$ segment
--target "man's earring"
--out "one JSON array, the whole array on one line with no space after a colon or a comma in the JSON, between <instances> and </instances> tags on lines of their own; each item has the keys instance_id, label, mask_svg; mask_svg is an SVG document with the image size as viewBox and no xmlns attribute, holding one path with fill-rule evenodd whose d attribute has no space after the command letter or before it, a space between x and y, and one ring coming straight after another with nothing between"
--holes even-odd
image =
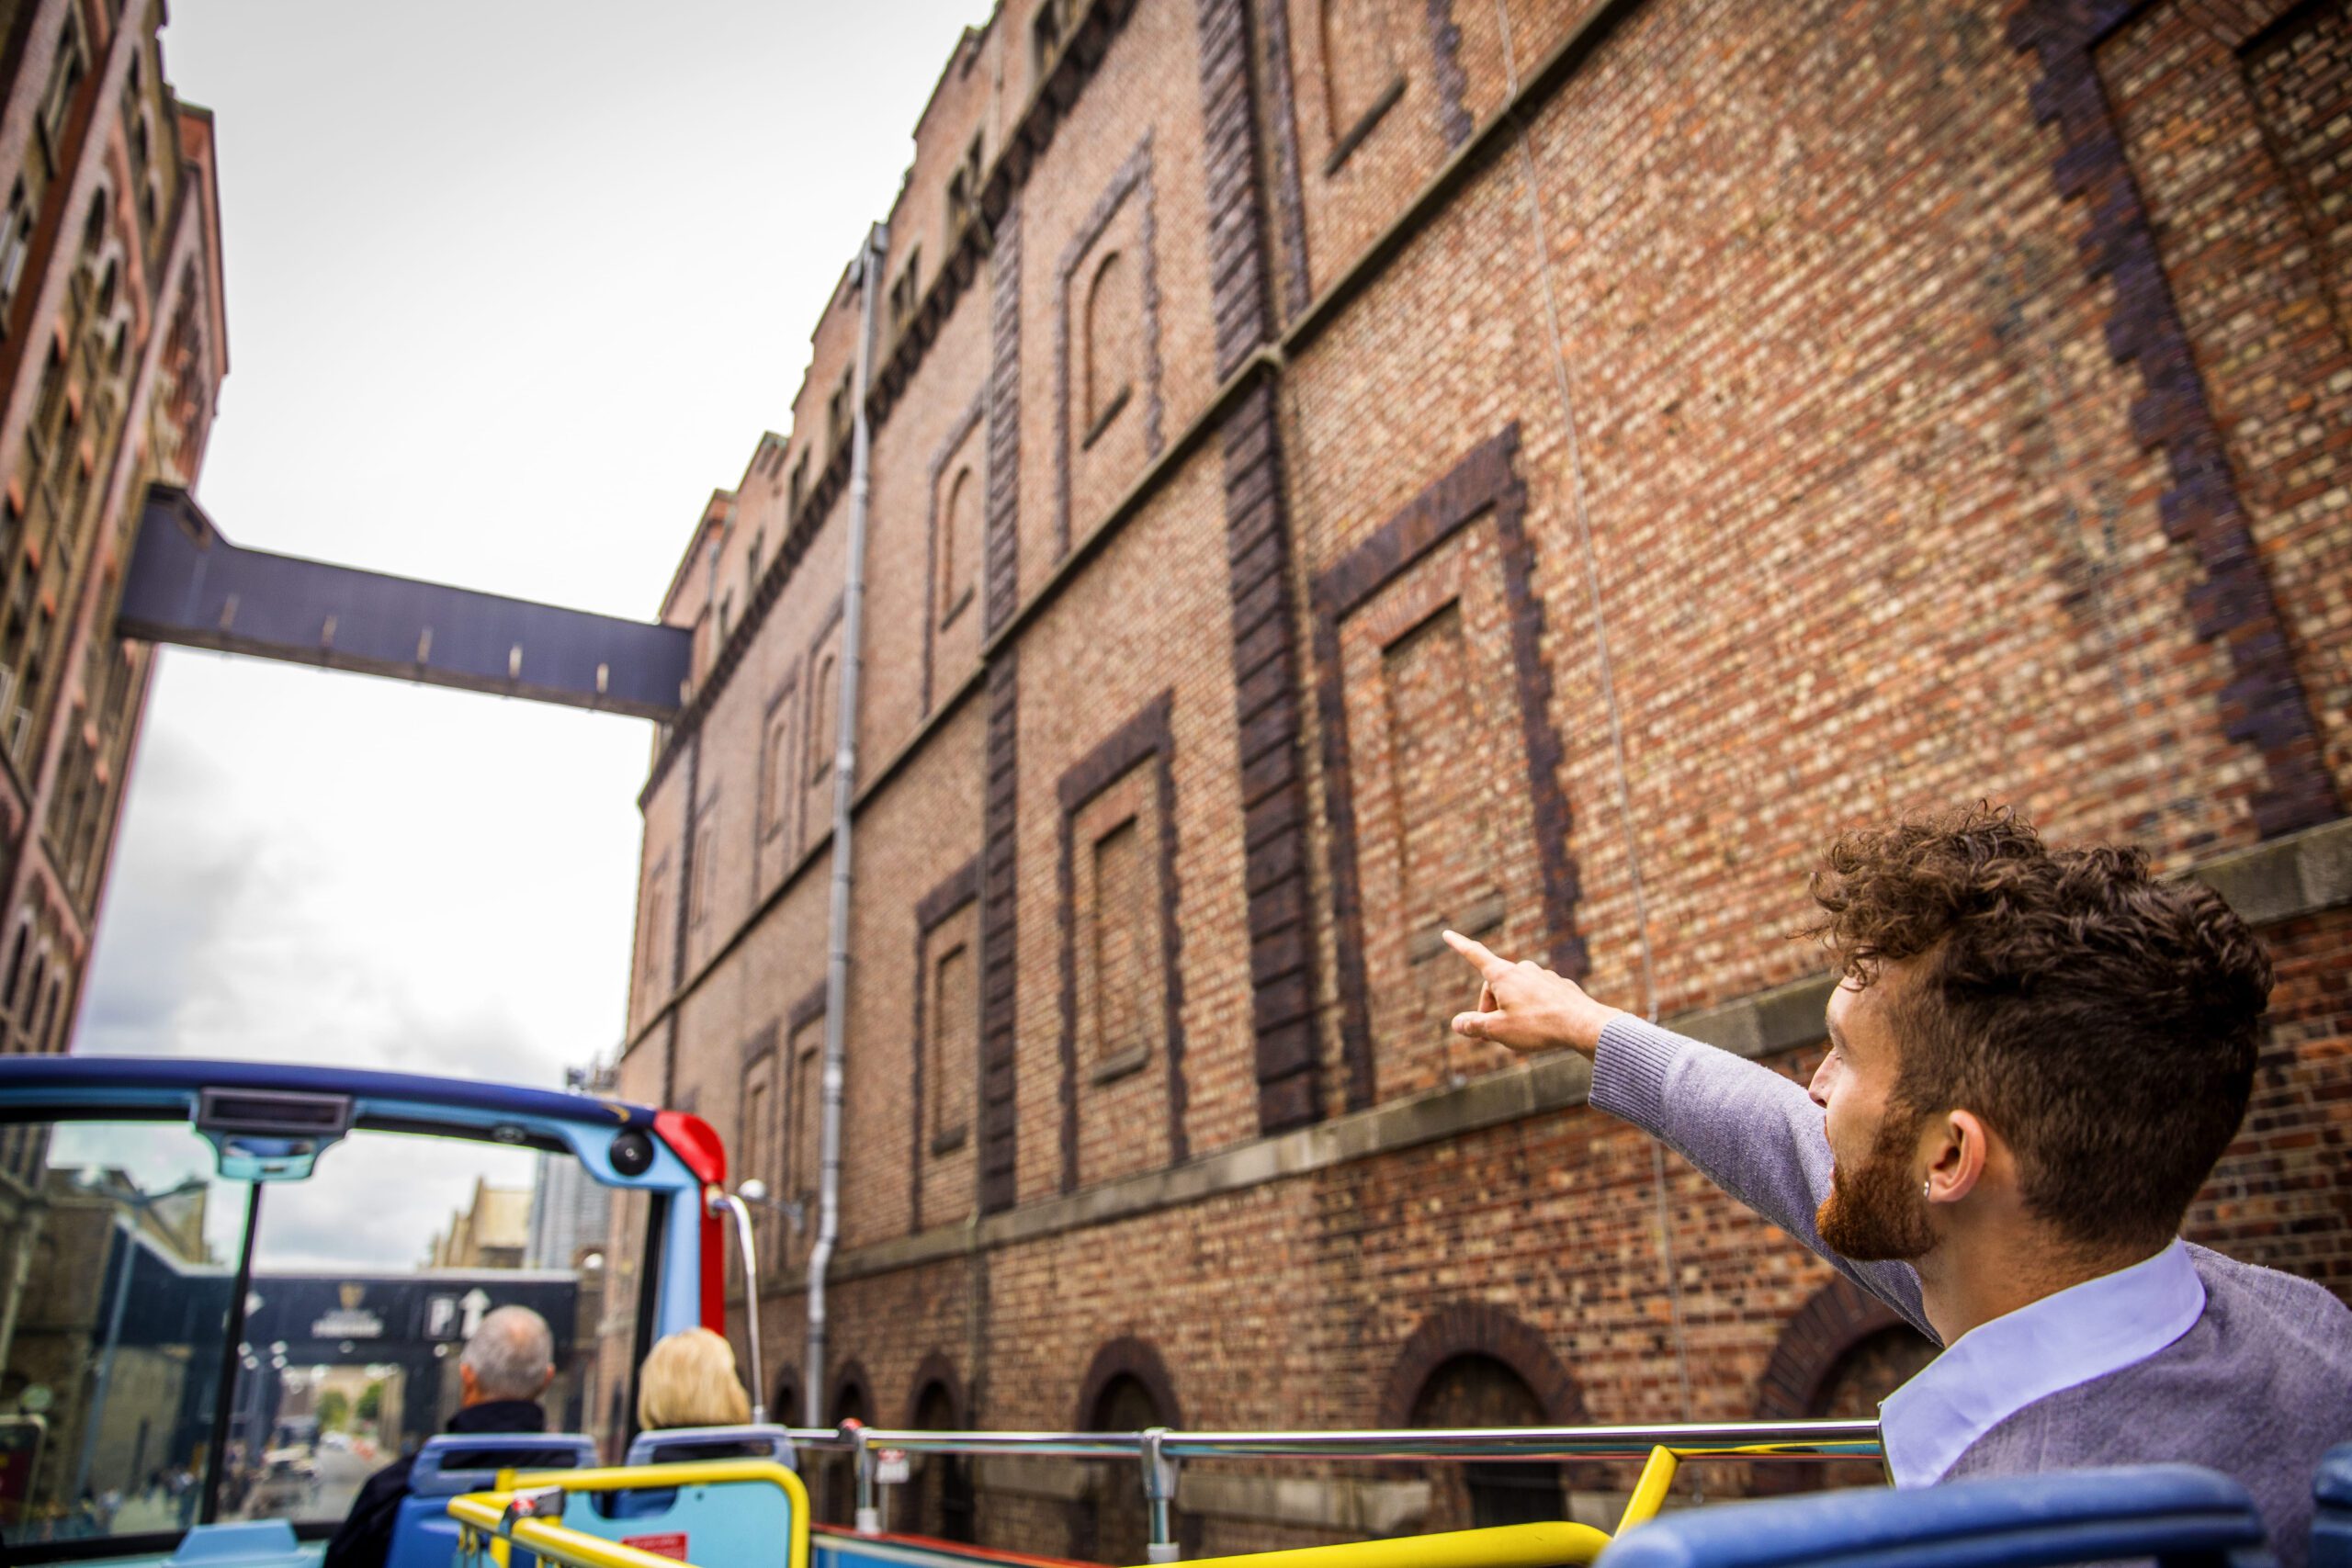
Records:
<instances>
[{"instance_id":1,"label":"man's earring","mask_svg":"<svg viewBox=\"0 0 2352 1568\"><path fill-rule=\"evenodd\" d=\"M1932 1201L1932 1178L1923 1180L1923 1198Z\"/></svg>"}]
</instances>

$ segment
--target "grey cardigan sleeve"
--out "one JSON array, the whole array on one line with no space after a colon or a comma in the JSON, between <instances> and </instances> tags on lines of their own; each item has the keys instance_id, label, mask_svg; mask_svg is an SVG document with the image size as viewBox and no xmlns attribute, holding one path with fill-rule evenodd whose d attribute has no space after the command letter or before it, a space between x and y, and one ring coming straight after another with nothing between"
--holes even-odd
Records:
<instances>
[{"instance_id":1,"label":"grey cardigan sleeve","mask_svg":"<svg viewBox=\"0 0 2352 1568\"><path fill-rule=\"evenodd\" d=\"M1804 1244L1867 1292L1883 1302L1932 1339L1936 1337L1923 1314L1917 1274L1905 1263L1856 1263L1832 1252L1817 1234L1815 1211L1829 1192L1832 1159L1824 1131L1823 1114L1802 1086L1752 1061L1622 1014L1604 1028L1594 1060L1591 1104L1660 1138L1725 1191Z\"/></svg>"}]
</instances>

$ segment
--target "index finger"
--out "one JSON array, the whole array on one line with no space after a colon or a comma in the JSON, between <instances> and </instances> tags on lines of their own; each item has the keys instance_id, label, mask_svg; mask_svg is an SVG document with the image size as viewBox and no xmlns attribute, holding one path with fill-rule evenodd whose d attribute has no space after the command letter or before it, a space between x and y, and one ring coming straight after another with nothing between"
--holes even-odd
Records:
<instances>
[{"instance_id":1,"label":"index finger","mask_svg":"<svg viewBox=\"0 0 2352 1568\"><path fill-rule=\"evenodd\" d=\"M1480 972L1485 978L1492 979L1512 968L1511 964L1495 954L1481 942L1451 930L1443 930L1442 933L1442 940L1458 954Z\"/></svg>"}]
</instances>

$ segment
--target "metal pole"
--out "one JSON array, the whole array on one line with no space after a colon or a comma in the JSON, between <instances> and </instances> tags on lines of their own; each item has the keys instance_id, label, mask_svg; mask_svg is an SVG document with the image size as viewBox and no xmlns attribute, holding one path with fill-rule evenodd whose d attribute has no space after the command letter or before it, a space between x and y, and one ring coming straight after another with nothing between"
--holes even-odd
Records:
<instances>
[{"instance_id":1,"label":"metal pole","mask_svg":"<svg viewBox=\"0 0 2352 1568\"><path fill-rule=\"evenodd\" d=\"M1180 1546L1174 1540L1170 1524L1170 1506L1176 1492L1178 1461L1164 1455L1161 1448L1169 1429L1155 1427L1141 1433L1142 1447L1140 1456L1143 1484L1148 1517L1148 1564L1173 1563L1181 1559Z\"/></svg>"},{"instance_id":2,"label":"metal pole","mask_svg":"<svg viewBox=\"0 0 2352 1568\"><path fill-rule=\"evenodd\" d=\"M854 1446L856 1501L854 1521L856 1534L874 1537L881 1532L880 1515L876 1500L875 1472L876 1457L867 1430L862 1427L848 1428Z\"/></svg>"},{"instance_id":3,"label":"metal pole","mask_svg":"<svg viewBox=\"0 0 2352 1568\"><path fill-rule=\"evenodd\" d=\"M870 494L870 424L866 411L881 267L888 243L888 228L876 223L869 231L860 263L861 327L854 385L850 509L839 665L825 1038L823 1066L818 1233L811 1248L808 1274L808 1351L804 1373L808 1420L812 1427L822 1421L821 1399L826 1381L826 1276L838 1236L842 1102L844 1072L850 898L853 883L852 819L855 787L857 721L865 550Z\"/></svg>"},{"instance_id":4,"label":"metal pole","mask_svg":"<svg viewBox=\"0 0 2352 1568\"><path fill-rule=\"evenodd\" d=\"M729 1212L734 1219L745 1280L747 1363L752 1391L751 1416L754 1425L766 1422L759 1314L759 1281L754 1233L747 1204L741 1198L721 1191L714 1193L708 1201L712 1213Z\"/></svg>"}]
</instances>

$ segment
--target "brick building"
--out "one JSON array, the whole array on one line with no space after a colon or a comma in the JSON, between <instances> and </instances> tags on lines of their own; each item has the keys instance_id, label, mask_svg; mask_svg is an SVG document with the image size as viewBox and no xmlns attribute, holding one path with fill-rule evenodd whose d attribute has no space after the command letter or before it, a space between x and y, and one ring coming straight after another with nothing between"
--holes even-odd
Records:
<instances>
[{"instance_id":1,"label":"brick building","mask_svg":"<svg viewBox=\"0 0 2352 1568\"><path fill-rule=\"evenodd\" d=\"M1841 826L1989 795L2062 839L2129 839L2221 886L2265 930L2282 976L2255 1111L2193 1221L2200 1240L2351 1290L2352 797L2352 24L2343 0L1973 0L1889 9L1742 7L1700 0L1008 0L946 60L874 276L853 265L822 307L792 420L703 511L662 612L697 635L695 687L651 766L622 1094L698 1110L781 1197L814 1193L839 663L861 657L842 1210L828 1365L803 1366L808 1228L767 1215L757 1317L779 1409L925 1426L1242 1427L1698 1418L1866 1410L1922 1348L1670 1155L1586 1107L1579 1063L1511 1061L1442 1027L1473 993L1434 937L1448 923L1581 976L1599 997L1804 1073L1828 989L1816 952L1789 939L1817 850ZM1222 1550L1554 1512L1608 1476L1325 1472L1302 1486L1195 1465L1179 1499L1187 1543ZM1012 1464L924 1475L899 1522L1109 1562L1142 1556L1133 1476ZM841 647L861 290L877 290L865 635ZM603 1386L622 1386L633 1292L613 1292Z\"/></svg>"},{"instance_id":2,"label":"brick building","mask_svg":"<svg viewBox=\"0 0 2352 1568\"><path fill-rule=\"evenodd\" d=\"M123 570L149 483L195 484L227 364L212 116L177 100L165 78L158 30L165 20L163 0L20 0L0 6L0 179L7 187L0 240L0 1053L62 1050L76 1012L155 649L111 635ZM0 1167L32 1168L13 1134L0 1140Z\"/></svg>"}]
</instances>

